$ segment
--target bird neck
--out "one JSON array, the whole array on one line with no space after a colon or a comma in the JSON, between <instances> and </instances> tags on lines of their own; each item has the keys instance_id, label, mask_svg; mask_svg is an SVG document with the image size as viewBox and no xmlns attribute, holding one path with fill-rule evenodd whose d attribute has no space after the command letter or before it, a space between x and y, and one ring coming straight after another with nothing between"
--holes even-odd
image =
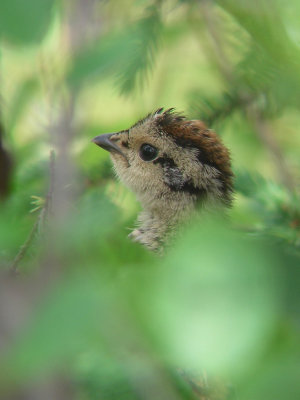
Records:
<instances>
[{"instance_id":1,"label":"bird neck","mask_svg":"<svg viewBox=\"0 0 300 400\"><path fill-rule=\"evenodd\" d=\"M195 201L189 196L173 196L172 197L156 198L149 199L149 196L140 196L140 200L144 210L138 215L138 228L132 233L131 238L141 243L150 249L156 251L162 248L164 243L168 241L176 232L176 226L186 219L195 208Z\"/></svg>"}]
</instances>

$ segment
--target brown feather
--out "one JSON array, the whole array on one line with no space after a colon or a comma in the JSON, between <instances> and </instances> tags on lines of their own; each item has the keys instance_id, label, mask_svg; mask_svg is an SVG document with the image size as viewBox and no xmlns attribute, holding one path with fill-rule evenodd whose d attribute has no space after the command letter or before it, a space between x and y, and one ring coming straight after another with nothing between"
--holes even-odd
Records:
<instances>
[{"instance_id":1,"label":"brown feather","mask_svg":"<svg viewBox=\"0 0 300 400\"><path fill-rule=\"evenodd\" d=\"M199 151L199 159L205 160L205 163L213 166L220 171L223 184L224 194L229 198L233 188L233 174L231 168L231 163L229 151L222 142L220 137L213 131L207 128L203 121L197 120L186 120L185 117L180 114L172 112L172 108L160 115L157 119L157 125L162 128L164 132L173 137L177 143L186 147L196 147Z\"/></svg>"}]
</instances>

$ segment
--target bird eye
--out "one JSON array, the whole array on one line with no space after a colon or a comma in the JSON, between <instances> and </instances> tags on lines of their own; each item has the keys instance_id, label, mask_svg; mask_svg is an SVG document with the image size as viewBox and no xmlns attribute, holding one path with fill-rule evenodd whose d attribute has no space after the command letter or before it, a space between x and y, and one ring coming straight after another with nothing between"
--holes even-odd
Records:
<instances>
[{"instance_id":1,"label":"bird eye","mask_svg":"<svg viewBox=\"0 0 300 400\"><path fill-rule=\"evenodd\" d=\"M156 148L149 144L143 144L140 149L139 154L142 160L146 161L150 161L154 160L157 156L158 155L158 151Z\"/></svg>"}]
</instances>

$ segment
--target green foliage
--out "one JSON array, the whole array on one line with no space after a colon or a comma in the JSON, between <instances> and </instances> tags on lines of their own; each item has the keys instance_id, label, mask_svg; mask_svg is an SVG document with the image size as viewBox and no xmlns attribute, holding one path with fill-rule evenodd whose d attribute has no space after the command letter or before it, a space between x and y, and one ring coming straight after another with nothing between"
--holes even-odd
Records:
<instances>
[{"instance_id":1,"label":"green foliage","mask_svg":"<svg viewBox=\"0 0 300 400\"><path fill-rule=\"evenodd\" d=\"M237 175L236 186L240 193L247 198L252 207L260 218L260 226L257 225L256 232L267 234L281 242L283 241L287 244L291 244L295 251L299 252L300 229L299 228L300 215L299 198L295 194L291 193L283 187L271 181L266 180L260 176L252 176L244 172L244 173Z\"/></svg>"},{"instance_id":2,"label":"green foliage","mask_svg":"<svg viewBox=\"0 0 300 400\"><path fill-rule=\"evenodd\" d=\"M192 94L190 107L192 112L196 115L202 120L209 126L211 126L220 122L224 122L224 120L237 110L240 110L243 104L245 105L251 101L250 98L242 99L239 94L232 91L231 93L224 93L221 98L207 98L204 96L200 97L200 93L196 92Z\"/></svg>"},{"instance_id":3,"label":"green foliage","mask_svg":"<svg viewBox=\"0 0 300 400\"><path fill-rule=\"evenodd\" d=\"M298 330L300 234L299 168L299 112L299 6L295 0L287 4L280 0L202 1L191 0L151 1L120 0L113 2L79 0L73 1L8 1L0 2L1 78L1 120L5 130L0 135L0 150L5 150L13 161L12 191L0 204L0 398L47 398L89 400L197 399L216 387L210 382L221 382L219 396L211 394L211 399L299 400L300 394L298 382L299 334ZM209 127L216 127L231 152L235 178L235 202L225 219L204 211L179 232L173 243L163 256L151 254L127 238L139 207L135 199L114 177L108 155L89 141L98 134L126 129L139 118L159 106L175 107L205 121ZM72 385L72 395L60 394L58 375ZM53 148L57 157L48 157Z\"/></svg>"},{"instance_id":4,"label":"green foliage","mask_svg":"<svg viewBox=\"0 0 300 400\"><path fill-rule=\"evenodd\" d=\"M161 24L158 3L147 9L145 16L132 25L126 27L119 32L102 37L94 43L87 49L77 55L68 75L68 80L72 86L77 86L82 84L85 79L92 77L103 78L113 72L117 78L118 86L121 92L125 94L133 91L137 85L141 86L145 81L149 71L153 67L154 57L157 50L159 37L161 29Z\"/></svg>"},{"instance_id":5,"label":"green foliage","mask_svg":"<svg viewBox=\"0 0 300 400\"><path fill-rule=\"evenodd\" d=\"M0 6L0 36L16 44L25 44L39 42L43 37L48 29L52 19L52 12L55 1L53 0L28 0L24 1L12 0L2 0Z\"/></svg>"},{"instance_id":6,"label":"green foliage","mask_svg":"<svg viewBox=\"0 0 300 400\"><path fill-rule=\"evenodd\" d=\"M230 85L222 96L212 98L211 95L204 96L205 102L203 98L203 93L193 94L192 101L193 110L199 107L198 116L207 120L210 124L228 117L237 109L243 110L247 104L252 103L268 116L277 116L282 113L285 107L299 107L299 95L300 83L298 71L300 64L300 51L298 46L291 40L281 15L281 10L277 1L256 1L244 0L238 2L234 0L215 1L238 22L244 34L248 34L247 48L245 50L245 37L241 35L239 47L244 50L240 61L236 64L227 65L227 69L231 69L232 79L226 83ZM227 62L232 62L229 57Z\"/></svg>"},{"instance_id":7,"label":"green foliage","mask_svg":"<svg viewBox=\"0 0 300 400\"><path fill-rule=\"evenodd\" d=\"M240 372L242 368L248 369L245 354L251 354L250 363L257 357L256 351L260 352L262 342L270 332L276 319L276 312L278 305L276 295L279 289L280 275L276 258L267 243L256 241L231 230L223 223L218 221L206 221L202 218L200 230L198 220L190 227L165 260L166 266L159 270L154 282L155 291L150 286L150 293L152 293L150 327L155 327L158 338L163 343L162 347L176 363L182 363L199 370L204 365L213 372L224 373ZM183 270L182 264L187 265Z\"/></svg>"},{"instance_id":8,"label":"green foliage","mask_svg":"<svg viewBox=\"0 0 300 400\"><path fill-rule=\"evenodd\" d=\"M38 88L38 81L34 78L30 78L20 84L14 97L11 104L7 118L7 128L11 133L15 126L25 113L25 112Z\"/></svg>"},{"instance_id":9,"label":"green foliage","mask_svg":"<svg viewBox=\"0 0 300 400\"><path fill-rule=\"evenodd\" d=\"M136 24L136 26L131 29L131 40L135 45L128 56L127 61L120 72L119 81L121 92L126 93L132 92L138 82L141 87L147 78L147 73L149 69L152 69L153 65L154 57L157 51L159 36L162 28L160 19L159 8L158 9L159 4L155 4L148 10L147 15Z\"/></svg>"}]
</instances>

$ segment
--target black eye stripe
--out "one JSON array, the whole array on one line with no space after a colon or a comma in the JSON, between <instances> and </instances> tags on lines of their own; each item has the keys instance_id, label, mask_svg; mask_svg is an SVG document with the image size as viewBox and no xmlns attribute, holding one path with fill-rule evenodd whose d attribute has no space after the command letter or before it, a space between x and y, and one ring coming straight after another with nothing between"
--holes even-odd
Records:
<instances>
[{"instance_id":1,"label":"black eye stripe","mask_svg":"<svg viewBox=\"0 0 300 400\"><path fill-rule=\"evenodd\" d=\"M176 184L176 182L172 182L170 179L166 179L165 182L170 189L175 192L183 192L188 193L191 195L195 195L199 199L206 195L206 190L201 187L196 187L190 179L180 183L180 185ZM164 170L165 176L170 175L170 171L174 172L178 167L174 160L168 156L164 153L162 157L160 157L153 161L154 164L160 164Z\"/></svg>"},{"instance_id":2,"label":"black eye stripe","mask_svg":"<svg viewBox=\"0 0 300 400\"><path fill-rule=\"evenodd\" d=\"M159 163L162 167L170 166L168 167L176 167L176 165L173 159L169 157L165 154L163 154L163 156L156 159L153 163L155 164Z\"/></svg>"}]
</instances>

